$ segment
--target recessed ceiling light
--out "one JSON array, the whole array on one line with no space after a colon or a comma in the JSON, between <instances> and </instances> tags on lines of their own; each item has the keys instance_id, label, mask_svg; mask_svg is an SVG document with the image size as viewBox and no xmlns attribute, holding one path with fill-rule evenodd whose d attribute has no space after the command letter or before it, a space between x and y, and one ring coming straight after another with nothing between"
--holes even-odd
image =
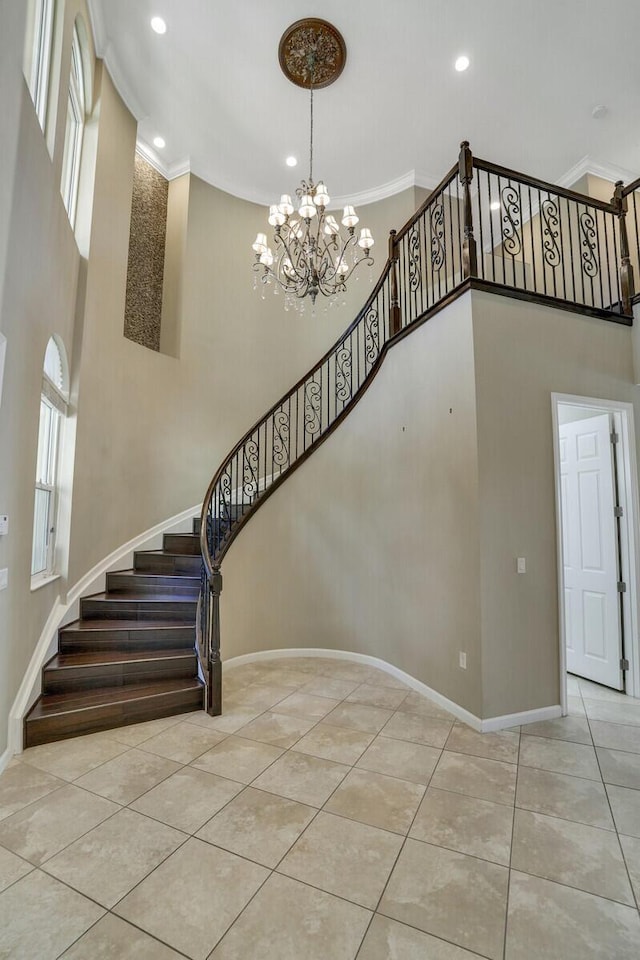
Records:
<instances>
[{"instance_id":1,"label":"recessed ceiling light","mask_svg":"<svg viewBox=\"0 0 640 960\"><path fill-rule=\"evenodd\" d=\"M455 67L456 71L461 72L465 71L469 67L470 63L469 58L465 55L461 55L456 59L455 63Z\"/></svg>"},{"instance_id":2,"label":"recessed ceiling light","mask_svg":"<svg viewBox=\"0 0 640 960\"><path fill-rule=\"evenodd\" d=\"M167 26L165 21L160 17L156 16L151 19L151 26L154 31L158 34L165 34L167 30Z\"/></svg>"},{"instance_id":3,"label":"recessed ceiling light","mask_svg":"<svg viewBox=\"0 0 640 960\"><path fill-rule=\"evenodd\" d=\"M291 167L295 167L297 164L297 158L293 156L289 156L286 158L286 162L287 166Z\"/></svg>"},{"instance_id":4,"label":"recessed ceiling light","mask_svg":"<svg viewBox=\"0 0 640 960\"><path fill-rule=\"evenodd\" d=\"M501 205L500 201L494 201L490 203L490 210L495 211L500 209Z\"/></svg>"},{"instance_id":5,"label":"recessed ceiling light","mask_svg":"<svg viewBox=\"0 0 640 960\"><path fill-rule=\"evenodd\" d=\"M154 146L159 149L163 149L164 148L166 144L164 139L160 136L156 136L153 141Z\"/></svg>"}]
</instances>

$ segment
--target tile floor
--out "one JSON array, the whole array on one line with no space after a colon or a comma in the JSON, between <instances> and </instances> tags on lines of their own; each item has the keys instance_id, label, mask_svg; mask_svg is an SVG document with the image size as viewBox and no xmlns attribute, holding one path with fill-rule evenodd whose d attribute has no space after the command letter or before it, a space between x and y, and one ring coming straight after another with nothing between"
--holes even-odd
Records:
<instances>
[{"instance_id":1,"label":"tile floor","mask_svg":"<svg viewBox=\"0 0 640 960\"><path fill-rule=\"evenodd\" d=\"M202 713L150 722L25 751L0 777L0 957L24 960L171 960L459 960L638 960L640 940L640 702L569 677L570 717L479 736L438 707L374 668L344 661L294 658L236 667L225 674L225 715L215 720Z\"/></svg>"}]
</instances>

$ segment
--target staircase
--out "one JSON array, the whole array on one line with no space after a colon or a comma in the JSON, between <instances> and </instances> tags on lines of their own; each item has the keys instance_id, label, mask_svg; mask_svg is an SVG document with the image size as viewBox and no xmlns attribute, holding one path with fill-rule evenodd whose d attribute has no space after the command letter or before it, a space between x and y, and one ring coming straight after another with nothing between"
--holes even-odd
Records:
<instances>
[{"instance_id":1,"label":"staircase","mask_svg":"<svg viewBox=\"0 0 640 960\"><path fill-rule=\"evenodd\" d=\"M24 719L24 747L203 708L204 686L199 678L195 646L197 605L201 565L198 519L194 521L192 534L164 534L162 551L135 551L133 569L107 573L106 592L80 599L80 619L59 629L58 651L43 667L42 694Z\"/></svg>"}]
</instances>

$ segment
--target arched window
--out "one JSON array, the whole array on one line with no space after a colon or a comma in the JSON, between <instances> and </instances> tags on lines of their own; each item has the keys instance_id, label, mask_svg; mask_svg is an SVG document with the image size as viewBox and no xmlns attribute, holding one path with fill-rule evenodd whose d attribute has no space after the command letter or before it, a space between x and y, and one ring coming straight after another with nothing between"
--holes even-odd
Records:
<instances>
[{"instance_id":1,"label":"arched window","mask_svg":"<svg viewBox=\"0 0 640 960\"><path fill-rule=\"evenodd\" d=\"M25 71L30 91L41 127L45 131L51 62L51 55L53 32L55 0L32 0L31 7L31 28L27 42L27 53L25 67Z\"/></svg>"},{"instance_id":2,"label":"arched window","mask_svg":"<svg viewBox=\"0 0 640 960\"><path fill-rule=\"evenodd\" d=\"M61 184L62 196L72 227L75 222L85 121L87 106L87 78L82 46L80 21L76 20L73 31L67 114Z\"/></svg>"},{"instance_id":3,"label":"arched window","mask_svg":"<svg viewBox=\"0 0 640 960\"><path fill-rule=\"evenodd\" d=\"M35 493L32 563L32 577L45 577L55 573L55 541L57 506L58 466L62 427L67 412L68 390L68 375L64 348L53 336L48 343L45 355L41 393Z\"/></svg>"}]
</instances>

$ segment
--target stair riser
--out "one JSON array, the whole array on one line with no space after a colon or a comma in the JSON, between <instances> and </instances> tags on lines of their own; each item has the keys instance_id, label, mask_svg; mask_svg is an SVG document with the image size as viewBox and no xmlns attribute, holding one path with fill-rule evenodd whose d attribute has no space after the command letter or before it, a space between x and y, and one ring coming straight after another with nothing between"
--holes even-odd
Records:
<instances>
[{"instance_id":1,"label":"stair riser","mask_svg":"<svg viewBox=\"0 0 640 960\"><path fill-rule=\"evenodd\" d=\"M199 537L195 535L183 534L165 534L163 537L163 550L169 553L196 556L200 556L200 544Z\"/></svg>"},{"instance_id":2,"label":"stair riser","mask_svg":"<svg viewBox=\"0 0 640 960\"><path fill-rule=\"evenodd\" d=\"M106 599L96 600L86 598L81 601L81 619L121 619L142 621L146 620L181 621L195 620L196 615L197 601L170 601L164 602L144 601L110 600Z\"/></svg>"},{"instance_id":3,"label":"stair riser","mask_svg":"<svg viewBox=\"0 0 640 960\"><path fill-rule=\"evenodd\" d=\"M173 576L199 577L201 570L201 557L188 555L176 556L160 554L149 554L139 553L134 556L134 570L146 573Z\"/></svg>"},{"instance_id":4,"label":"stair riser","mask_svg":"<svg viewBox=\"0 0 640 960\"><path fill-rule=\"evenodd\" d=\"M48 695L76 692L104 687L124 686L134 683L153 682L165 679L187 679L197 676L197 661L194 653L169 660L147 661L143 663L111 664L45 669L43 679L43 694Z\"/></svg>"},{"instance_id":5,"label":"stair riser","mask_svg":"<svg viewBox=\"0 0 640 960\"><path fill-rule=\"evenodd\" d=\"M24 746L28 747L143 721L189 712L203 708L203 693L202 688L149 697L140 700L90 707L52 717L25 721L24 738Z\"/></svg>"},{"instance_id":6,"label":"stair riser","mask_svg":"<svg viewBox=\"0 0 640 960\"><path fill-rule=\"evenodd\" d=\"M154 595L159 593L164 595L187 596L198 597L200 586L199 578L188 578L184 577L176 578L169 576L146 574L136 576L131 574L109 573L107 577L107 593L125 594L130 593Z\"/></svg>"}]
</instances>

